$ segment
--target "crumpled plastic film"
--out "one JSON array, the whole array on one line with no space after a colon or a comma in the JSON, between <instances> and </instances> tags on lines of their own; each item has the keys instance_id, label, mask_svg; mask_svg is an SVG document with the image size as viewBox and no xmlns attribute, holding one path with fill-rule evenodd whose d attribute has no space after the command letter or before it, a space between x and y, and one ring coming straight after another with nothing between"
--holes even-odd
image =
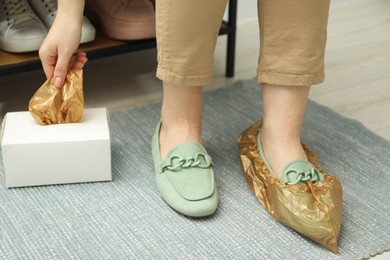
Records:
<instances>
[{"instance_id":1,"label":"crumpled plastic film","mask_svg":"<svg viewBox=\"0 0 390 260\"><path fill-rule=\"evenodd\" d=\"M277 220L320 244L329 250L336 253L338 252L338 240L342 219L342 187L339 181L338 177L329 175L322 170L315 153L306 146L302 144L309 160L324 176L324 181L314 183L310 182L306 185L299 184L287 185L277 178L273 177L258 154L257 149L257 135L262 125L262 121L259 121L241 133L237 140L240 151L241 165L247 182L258 200L268 212Z\"/></svg>"},{"instance_id":2,"label":"crumpled plastic film","mask_svg":"<svg viewBox=\"0 0 390 260\"><path fill-rule=\"evenodd\" d=\"M76 71L69 71L65 80L63 88L56 88L49 78L39 89L38 89L29 102L29 111L34 118L39 124L44 125L67 123L76 123L81 121L84 109L83 84L83 70L78 70Z\"/></svg>"}]
</instances>

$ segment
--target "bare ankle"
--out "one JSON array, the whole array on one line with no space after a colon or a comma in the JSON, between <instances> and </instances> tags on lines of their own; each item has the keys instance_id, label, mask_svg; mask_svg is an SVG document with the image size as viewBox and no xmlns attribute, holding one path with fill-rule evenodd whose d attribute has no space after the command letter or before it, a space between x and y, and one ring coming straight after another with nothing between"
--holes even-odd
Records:
<instances>
[{"instance_id":1,"label":"bare ankle","mask_svg":"<svg viewBox=\"0 0 390 260\"><path fill-rule=\"evenodd\" d=\"M290 162L294 160L307 160L307 157L302 147L299 134L291 134L270 132L263 128L261 133L262 139L262 146L264 153L264 155L273 172L275 173L277 177L280 177L285 166Z\"/></svg>"},{"instance_id":2,"label":"bare ankle","mask_svg":"<svg viewBox=\"0 0 390 260\"><path fill-rule=\"evenodd\" d=\"M163 122L160 131L159 135L160 145L160 154L162 159L164 160L169 152L171 150L178 145L187 142L191 142L202 143L201 126L193 125L186 123L167 124Z\"/></svg>"}]
</instances>

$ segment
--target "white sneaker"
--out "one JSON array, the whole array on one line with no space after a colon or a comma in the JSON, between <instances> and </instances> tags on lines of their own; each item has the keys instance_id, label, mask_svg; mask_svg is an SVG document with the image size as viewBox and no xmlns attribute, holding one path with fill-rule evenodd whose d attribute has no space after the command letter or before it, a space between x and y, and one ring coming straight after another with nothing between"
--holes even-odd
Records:
<instances>
[{"instance_id":1,"label":"white sneaker","mask_svg":"<svg viewBox=\"0 0 390 260\"><path fill-rule=\"evenodd\" d=\"M10 52L26 52L38 50L47 34L47 30L40 20L34 13L27 2L27 0L0 0L0 49Z\"/></svg>"},{"instance_id":2,"label":"white sneaker","mask_svg":"<svg viewBox=\"0 0 390 260\"><path fill-rule=\"evenodd\" d=\"M30 4L36 13L46 26L49 29L52 25L56 16L57 12L57 0L28 0ZM83 21L81 41L80 43L84 43L94 41L96 32L94 27L86 17L84 17Z\"/></svg>"}]
</instances>

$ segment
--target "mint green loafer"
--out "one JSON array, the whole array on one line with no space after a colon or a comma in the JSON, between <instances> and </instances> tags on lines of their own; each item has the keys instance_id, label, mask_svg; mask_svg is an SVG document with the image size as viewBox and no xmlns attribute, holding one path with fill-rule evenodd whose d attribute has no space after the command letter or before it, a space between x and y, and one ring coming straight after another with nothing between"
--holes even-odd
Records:
<instances>
[{"instance_id":1,"label":"mint green loafer","mask_svg":"<svg viewBox=\"0 0 390 260\"><path fill-rule=\"evenodd\" d=\"M281 175L280 180L286 184L297 184L297 183L305 185L309 181L313 182L313 183L324 180L324 176L320 172L314 165L307 161L303 160L294 160L287 164L284 168ZM257 150L259 154L265 165L273 176L277 178L267 161L266 161L262 147L261 138L261 131L259 130L257 137L257 141L258 145Z\"/></svg>"},{"instance_id":2,"label":"mint green loafer","mask_svg":"<svg viewBox=\"0 0 390 260\"><path fill-rule=\"evenodd\" d=\"M211 215L216 211L218 204L218 195L212 165L212 160L203 146L197 143L192 142L188 142L178 145L169 152L166 159L162 161L160 155L159 140L160 122L157 127L153 136L151 145L156 177L156 182L160 193L165 202L176 211L186 216L193 217L203 217Z\"/></svg>"}]
</instances>

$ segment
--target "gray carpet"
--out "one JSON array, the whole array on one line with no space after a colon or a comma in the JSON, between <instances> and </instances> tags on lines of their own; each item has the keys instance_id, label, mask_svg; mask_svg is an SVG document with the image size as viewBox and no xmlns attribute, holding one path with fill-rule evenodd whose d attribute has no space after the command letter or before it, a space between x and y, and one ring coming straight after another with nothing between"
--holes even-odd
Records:
<instances>
[{"instance_id":1,"label":"gray carpet","mask_svg":"<svg viewBox=\"0 0 390 260\"><path fill-rule=\"evenodd\" d=\"M303 137L316 151L325 170L339 176L344 188L344 215L340 241L340 254L333 254L272 219L257 201L248 188L241 172L236 139L240 132L261 117L260 90L254 81L242 81L229 88L205 93L204 143L214 160L220 199L219 209L214 216L206 219L189 219L175 213L160 198L155 184L149 142L152 133L159 118L159 103L111 114L111 125L114 178L112 182L5 189L2 163L0 159L0 259L358 259L390 249L390 204L388 200L390 193L390 143L372 133L357 122L343 117L313 102L309 103L304 128Z\"/></svg>"}]
</instances>

